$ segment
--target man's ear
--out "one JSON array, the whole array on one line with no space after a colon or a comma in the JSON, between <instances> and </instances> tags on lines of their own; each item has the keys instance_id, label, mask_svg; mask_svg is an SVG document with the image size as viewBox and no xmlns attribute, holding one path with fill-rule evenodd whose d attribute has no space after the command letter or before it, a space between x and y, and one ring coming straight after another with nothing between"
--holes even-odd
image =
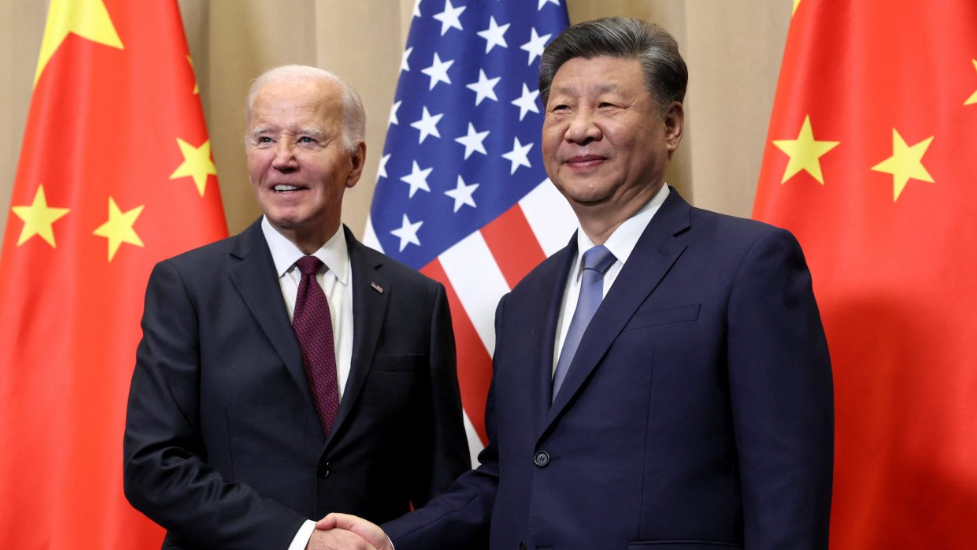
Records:
<instances>
[{"instance_id":1,"label":"man's ear","mask_svg":"<svg viewBox=\"0 0 977 550\"><path fill-rule=\"evenodd\" d=\"M350 154L351 169L347 177L346 184L346 188L351 188L356 185L360 178L365 164L366 154L366 145L364 141L359 141L354 147Z\"/></svg>"},{"instance_id":2,"label":"man's ear","mask_svg":"<svg viewBox=\"0 0 977 550\"><path fill-rule=\"evenodd\" d=\"M684 131L684 108L682 103L675 101L670 105L663 118L665 129L665 138L668 149L669 156L677 149L682 139Z\"/></svg>"}]
</instances>

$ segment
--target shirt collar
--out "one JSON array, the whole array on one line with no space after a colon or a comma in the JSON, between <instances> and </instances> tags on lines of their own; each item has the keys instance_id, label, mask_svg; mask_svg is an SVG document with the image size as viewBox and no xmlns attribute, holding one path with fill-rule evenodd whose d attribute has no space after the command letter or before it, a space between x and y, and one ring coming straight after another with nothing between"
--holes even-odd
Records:
<instances>
[{"instance_id":1,"label":"shirt collar","mask_svg":"<svg viewBox=\"0 0 977 550\"><path fill-rule=\"evenodd\" d=\"M271 253L279 278L285 275L289 270L293 268L296 262L305 255L297 246L272 227L266 216L262 217L261 228ZM317 250L312 254L323 262L329 271L333 273L342 284L346 284L349 277L349 257L344 232L340 229Z\"/></svg>"},{"instance_id":2,"label":"shirt collar","mask_svg":"<svg viewBox=\"0 0 977 550\"><path fill-rule=\"evenodd\" d=\"M638 240L669 194L668 184L663 184L659 192L635 214L620 225L610 236L604 244L613 255L618 262L625 263L636 245ZM583 262L579 260L585 252L595 246L584 231L582 227L578 227L577 236L578 253L577 258L578 271Z\"/></svg>"}]
</instances>

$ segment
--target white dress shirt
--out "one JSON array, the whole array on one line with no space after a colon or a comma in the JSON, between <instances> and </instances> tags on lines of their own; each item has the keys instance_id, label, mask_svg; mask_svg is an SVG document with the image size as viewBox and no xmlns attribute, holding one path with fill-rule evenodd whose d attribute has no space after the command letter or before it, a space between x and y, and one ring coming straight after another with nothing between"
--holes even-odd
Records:
<instances>
[{"instance_id":1,"label":"white dress shirt","mask_svg":"<svg viewBox=\"0 0 977 550\"><path fill-rule=\"evenodd\" d=\"M603 245L615 256L615 261L604 274L603 279L602 297L606 296L634 248L638 240L669 194L668 184L663 184L658 193L634 215L619 226ZM580 286L582 279L582 255L595 245L586 234L581 226L577 229L577 254L571 265L556 329L556 337L552 368L554 373L579 298Z\"/></svg>"},{"instance_id":2,"label":"white dress shirt","mask_svg":"<svg viewBox=\"0 0 977 550\"><path fill-rule=\"evenodd\" d=\"M353 341L352 273L344 232L341 228L318 250L313 254L325 264L316 275L316 279L326 296L332 321L340 400L350 373ZM295 263L305 255L297 246L274 229L265 216L261 225L264 236L272 255L289 318L292 320L301 274ZM293 539L287 550L304 550L316 526L313 521L306 520Z\"/></svg>"}]
</instances>

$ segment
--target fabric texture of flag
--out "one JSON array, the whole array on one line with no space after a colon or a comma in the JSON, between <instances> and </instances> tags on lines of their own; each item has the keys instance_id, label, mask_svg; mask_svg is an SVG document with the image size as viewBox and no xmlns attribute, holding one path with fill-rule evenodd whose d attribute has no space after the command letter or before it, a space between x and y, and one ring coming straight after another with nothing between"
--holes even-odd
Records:
<instances>
[{"instance_id":1,"label":"fabric texture of flag","mask_svg":"<svg viewBox=\"0 0 977 550\"><path fill-rule=\"evenodd\" d=\"M938 4L919 0L796 0L789 32L755 205L754 217L790 229L802 243L812 272L832 356L836 395L836 456L831 541L836 549L930 548L951 549L973 548L977 537L977 264L977 2L970 0L947 0Z\"/></svg>"},{"instance_id":2,"label":"fabric texture of flag","mask_svg":"<svg viewBox=\"0 0 977 550\"><path fill-rule=\"evenodd\" d=\"M0 548L72 548L126 549L159 547L163 531L127 504L122 488L122 444L128 388L133 368L146 281L155 262L226 235L226 226L201 105L176 0L51 0L0 260L0 483Z\"/></svg>"},{"instance_id":3,"label":"fabric texture of flag","mask_svg":"<svg viewBox=\"0 0 977 550\"><path fill-rule=\"evenodd\" d=\"M499 299L541 260L567 244L576 222L568 205L547 179L540 153L542 114L538 89L538 65L544 46L568 26L567 11L561 0L423 0L416 3L378 173L378 180L364 242L444 283L448 290L458 354L458 370L471 448L475 454L485 442L484 413L494 347L494 311Z\"/></svg>"}]
</instances>

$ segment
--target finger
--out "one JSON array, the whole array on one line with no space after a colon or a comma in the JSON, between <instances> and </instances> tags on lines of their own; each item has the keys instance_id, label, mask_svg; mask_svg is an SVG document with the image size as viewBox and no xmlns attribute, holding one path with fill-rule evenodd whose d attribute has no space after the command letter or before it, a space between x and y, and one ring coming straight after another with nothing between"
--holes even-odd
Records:
<instances>
[{"instance_id":1,"label":"finger","mask_svg":"<svg viewBox=\"0 0 977 550\"><path fill-rule=\"evenodd\" d=\"M328 515L316 524L317 529L344 529L355 533L368 541L377 548L383 548L387 547L388 539L386 535L380 527L366 520L353 515L337 513L333 513Z\"/></svg>"},{"instance_id":2,"label":"finger","mask_svg":"<svg viewBox=\"0 0 977 550\"><path fill-rule=\"evenodd\" d=\"M338 526L334 516L338 514L329 514L316 522L316 529L325 530L332 529Z\"/></svg>"}]
</instances>

